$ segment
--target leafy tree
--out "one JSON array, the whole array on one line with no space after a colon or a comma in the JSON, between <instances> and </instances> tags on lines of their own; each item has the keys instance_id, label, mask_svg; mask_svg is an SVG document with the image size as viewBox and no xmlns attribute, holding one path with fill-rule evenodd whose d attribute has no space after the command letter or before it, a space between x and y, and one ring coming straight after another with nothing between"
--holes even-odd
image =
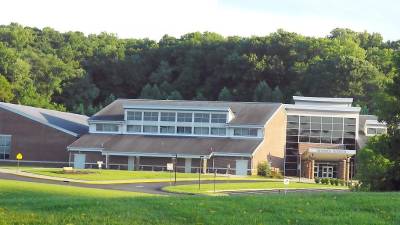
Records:
<instances>
[{"instance_id":1,"label":"leafy tree","mask_svg":"<svg viewBox=\"0 0 400 225\"><path fill-rule=\"evenodd\" d=\"M11 101L12 100L14 96L12 92L12 88L10 84L4 76L0 74L0 101L7 102Z\"/></svg>"},{"instance_id":2,"label":"leafy tree","mask_svg":"<svg viewBox=\"0 0 400 225\"><path fill-rule=\"evenodd\" d=\"M265 102L271 101L272 99L272 94L273 94L272 90L265 81L261 81L257 86L254 92L254 101Z\"/></svg>"},{"instance_id":3,"label":"leafy tree","mask_svg":"<svg viewBox=\"0 0 400 225\"><path fill-rule=\"evenodd\" d=\"M270 99L274 102L283 102L283 95L280 89L279 90L279 86L276 86L272 92L272 99Z\"/></svg>"},{"instance_id":4,"label":"leafy tree","mask_svg":"<svg viewBox=\"0 0 400 225\"><path fill-rule=\"evenodd\" d=\"M220 92L218 98L219 101L232 101L233 98L231 93L228 88L224 87Z\"/></svg>"},{"instance_id":5,"label":"leafy tree","mask_svg":"<svg viewBox=\"0 0 400 225\"><path fill-rule=\"evenodd\" d=\"M172 91L171 94L166 98L169 100L182 100L183 98L181 94L177 91Z\"/></svg>"}]
</instances>

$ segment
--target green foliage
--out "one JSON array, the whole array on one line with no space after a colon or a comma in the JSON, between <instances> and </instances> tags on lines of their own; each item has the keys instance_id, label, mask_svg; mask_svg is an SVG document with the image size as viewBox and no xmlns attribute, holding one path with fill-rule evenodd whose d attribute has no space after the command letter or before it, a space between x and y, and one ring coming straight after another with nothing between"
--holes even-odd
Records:
<instances>
[{"instance_id":1,"label":"green foliage","mask_svg":"<svg viewBox=\"0 0 400 225\"><path fill-rule=\"evenodd\" d=\"M271 170L268 162L266 161L261 161L263 162L259 162L257 166L257 175L261 176L268 177L271 175Z\"/></svg>"},{"instance_id":2,"label":"green foliage","mask_svg":"<svg viewBox=\"0 0 400 225\"><path fill-rule=\"evenodd\" d=\"M315 178L314 179L315 183L319 184L320 182L321 184L321 179L317 177Z\"/></svg>"},{"instance_id":3,"label":"green foliage","mask_svg":"<svg viewBox=\"0 0 400 225\"><path fill-rule=\"evenodd\" d=\"M400 55L399 50L399 42L383 42L382 36L375 33L357 32L346 29L334 29L327 38L314 38L280 30L263 37L226 37L210 32L186 34L179 38L165 36L158 42L147 39L121 39L112 34L105 33L87 36L80 32L70 32L62 33L50 28L37 29L16 24L0 26L0 72L11 86L13 97L6 97L11 102L88 114L110 102L110 96L117 98L183 99L239 101L265 101L288 102L295 93L306 96L355 97L355 102L371 113L381 110L374 100L380 94L390 96L382 97L394 101L390 94L382 91L398 73ZM381 109L392 111L400 110L397 106L392 109Z\"/></svg>"},{"instance_id":4,"label":"green foliage","mask_svg":"<svg viewBox=\"0 0 400 225\"><path fill-rule=\"evenodd\" d=\"M5 77L0 74L0 101L7 102L11 101L13 99L14 95L12 92L12 88L10 84Z\"/></svg>"}]
</instances>

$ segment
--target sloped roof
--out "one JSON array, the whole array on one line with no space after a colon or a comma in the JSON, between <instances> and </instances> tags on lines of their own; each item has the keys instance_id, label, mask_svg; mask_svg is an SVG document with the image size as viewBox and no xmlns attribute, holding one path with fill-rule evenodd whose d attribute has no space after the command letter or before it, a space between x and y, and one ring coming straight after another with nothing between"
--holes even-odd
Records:
<instances>
[{"instance_id":1,"label":"sloped roof","mask_svg":"<svg viewBox=\"0 0 400 225\"><path fill-rule=\"evenodd\" d=\"M8 103L0 102L0 108L4 109L17 114L46 125L70 134L76 136L84 134L88 132L88 117L83 115L76 114L46 109Z\"/></svg>"},{"instance_id":2,"label":"sloped roof","mask_svg":"<svg viewBox=\"0 0 400 225\"><path fill-rule=\"evenodd\" d=\"M90 118L90 120L124 121L124 106L134 106L136 105L152 107L151 106L163 107L167 110L169 106L177 108L181 107L197 109L223 108L230 109L236 117L228 123L231 125L264 125L268 120L279 108L283 104L279 103L257 102L234 102L212 101L198 101L176 100L157 100L135 99L119 99L107 106Z\"/></svg>"},{"instance_id":3,"label":"sloped roof","mask_svg":"<svg viewBox=\"0 0 400 225\"><path fill-rule=\"evenodd\" d=\"M234 154L247 155L251 155L256 149L262 141L261 139L238 139L230 138L208 137L185 137L142 135L129 135L95 134L86 134L67 147L71 150L78 149L100 149L110 153L115 152L122 153L163 154L198 155L209 155L212 153L227 154L236 155Z\"/></svg>"}]
</instances>

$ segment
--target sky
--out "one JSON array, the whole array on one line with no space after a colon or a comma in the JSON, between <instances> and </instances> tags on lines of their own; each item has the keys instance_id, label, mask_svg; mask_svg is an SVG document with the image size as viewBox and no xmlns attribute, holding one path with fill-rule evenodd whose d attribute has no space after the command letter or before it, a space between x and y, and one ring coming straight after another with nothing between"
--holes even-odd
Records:
<instances>
[{"instance_id":1,"label":"sky","mask_svg":"<svg viewBox=\"0 0 400 225\"><path fill-rule=\"evenodd\" d=\"M364 31L381 33L385 40L400 40L400 1L394 0L289 0L133 0L1 0L0 24L4 25L14 22L27 26L42 28L51 27L61 32L72 31L80 31L86 34L105 32L117 34L120 38L149 38L157 41L165 34L177 37L190 32L201 31L216 32L225 36L250 36L254 35L259 36L266 35L281 28L287 31L294 32L309 36L323 37L329 35L329 32L335 28L349 28L360 32Z\"/></svg>"}]
</instances>

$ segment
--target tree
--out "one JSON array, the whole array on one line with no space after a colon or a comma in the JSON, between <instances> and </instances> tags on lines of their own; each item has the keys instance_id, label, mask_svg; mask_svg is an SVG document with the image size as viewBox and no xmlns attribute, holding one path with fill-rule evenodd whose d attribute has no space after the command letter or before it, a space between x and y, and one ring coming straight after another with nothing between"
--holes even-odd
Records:
<instances>
[{"instance_id":1,"label":"tree","mask_svg":"<svg viewBox=\"0 0 400 225\"><path fill-rule=\"evenodd\" d=\"M265 102L271 101L272 99L272 91L271 89L265 81L261 81L257 86L254 92L254 101Z\"/></svg>"},{"instance_id":2,"label":"tree","mask_svg":"<svg viewBox=\"0 0 400 225\"><path fill-rule=\"evenodd\" d=\"M280 89L279 90L279 86L276 86L272 92L272 99L270 99L274 102L283 102L283 95Z\"/></svg>"},{"instance_id":3,"label":"tree","mask_svg":"<svg viewBox=\"0 0 400 225\"><path fill-rule=\"evenodd\" d=\"M219 101L232 101L233 97L232 99L232 95L228 88L224 87L220 92L218 98Z\"/></svg>"},{"instance_id":4,"label":"tree","mask_svg":"<svg viewBox=\"0 0 400 225\"><path fill-rule=\"evenodd\" d=\"M150 86L152 85L148 84L142 89L140 96L140 98L147 99L163 99L163 97L157 85Z\"/></svg>"},{"instance_id":5,"label":"tree","mask_svg":"<svg viewBox=\"0 0 400 225\"><path fill-rule=\"evenodd\" d=\"M167 98L169 100L182 100L183 98L181 94L177 91L175 90L174 92L173 90Z\"/></svg>"},{"instance_id":6,"label":"tree","mask_svg":"<svg viewBox=\"0 0 400 225\"><path fill-rule=\"evenodd\" d=\"M10 84L4 76L0 74L0 101L6 102L10 102L13 98L14 96L12 92L12 88Z\"/></svg>"}]
</instances>

